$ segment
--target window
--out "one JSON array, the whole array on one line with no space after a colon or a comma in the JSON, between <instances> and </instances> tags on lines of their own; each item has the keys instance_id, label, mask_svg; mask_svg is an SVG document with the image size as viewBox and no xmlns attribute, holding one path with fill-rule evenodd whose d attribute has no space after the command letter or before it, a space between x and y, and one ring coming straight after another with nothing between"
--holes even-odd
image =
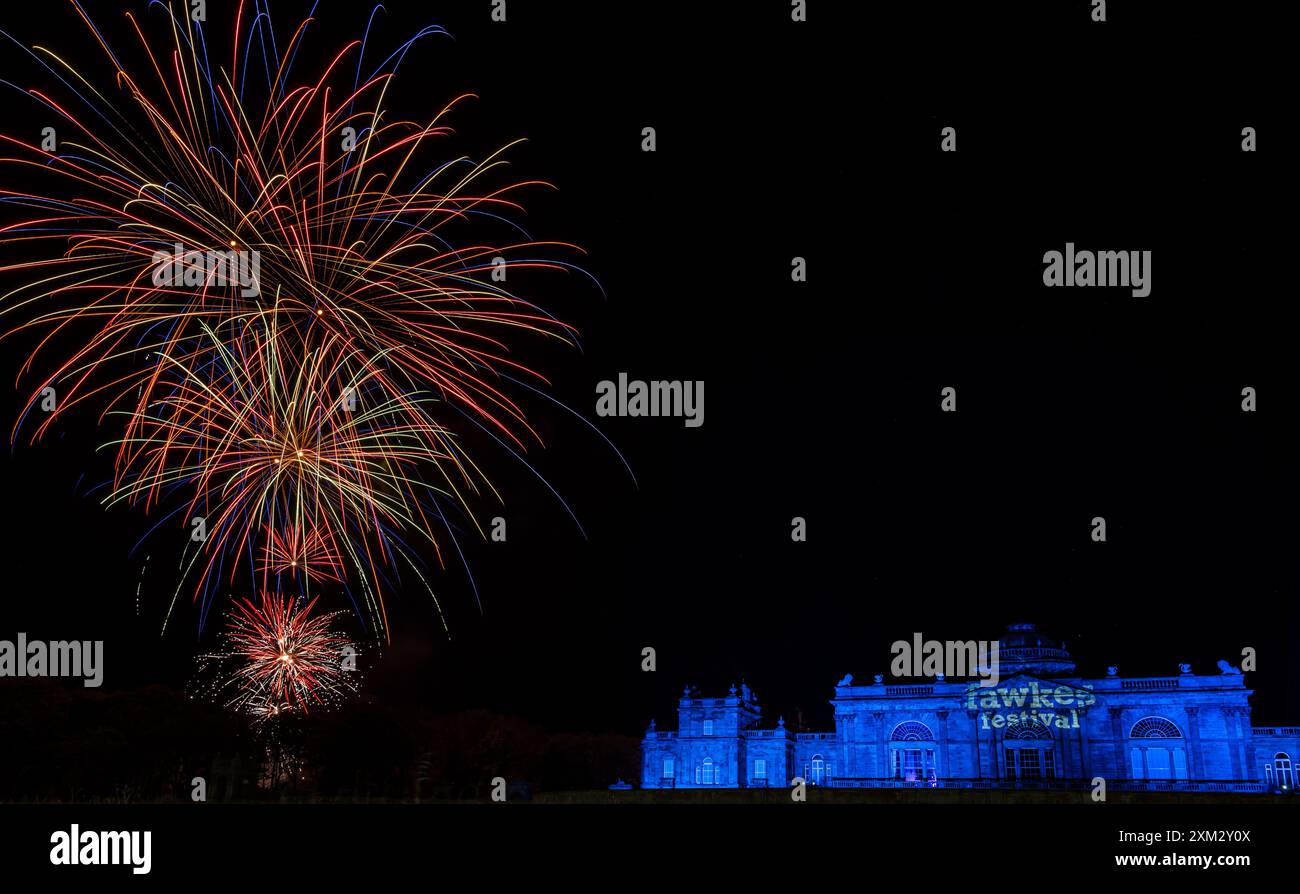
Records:
<instances>
[{"instance_id":1,"label":"window","mask_svg":"<svg viewBox=\"0 0 1300 894\"><path fill-rule=\"evenodd\" d=\"M1290 755L1284 752L1277 752L1273 762L1273 769L1277 785L1286 791L1294 787L1293 767Z\"/></svg>"},{"instance_id":2,"label":"window","mask_svg":"<svg viewBox=\"0 0 1300 894\"><path fill-rule=\"evenodd\" d=\"M1025 749L1017 749L1019 760L1018 772L1021 778L1028 780L1036 780L1041 779L1041 753L1039 749L1029 748Z\"/></svg>"},{"instance_id":3,"label":"window","mask_svg":"<svg viewBox=\"0 0 1300 894\"><path fill-rule=\"evenodd\" d=\"M1008 723L1004 739L1012 740L1051 741L1051 734L1047 727L1041 722L1035 719Z\"/></svg>"},{"instance_id":4,"label":"window","mask_svg":"<svg viewBox=\"0 0 1300 894\"><path fill-rule=\"evenodd\" d=\"M1133 745L1130 752L1134 780L1184 780L1188 777L1185 751L1181 745L1161 746Z\"/></svg>"},{"instance_id":5,"label":"window","mask_svg":"<svg viewBox=\"0 0 1300 894\"><path fill-rule=\"evenodd\" d=\"M666 779L673 779L675 771L674 759L670 757L663 760L663 777Z\"/></svg>"},{"instance_id":6,"label":"window","mask_svg":"<svg viewBox=\"0 0 1300 894\"><path fill-rule=\"evenodd\" d=\"M898 748L893 750L892 754L894 778L910 782L919 782L932 780L936 778L935 752L927 748Z\"/></svg>"},{"instance_id":7,"label":"window","mask_svg":"<svg viewBox=\"0 0 1300 894\"><path fill-rule=\"evenodd\" d=\"M1130 738L1182 738L1182 733L1174 723L1163 717L1150 716L1140 719L1131 729Z\"/></svg>"},{"instance_id":8,"label":"window","mask_svg":"<svg viewBox=\"0 0 1300 894\"><path fill-rule=\"evenodd\" d=\"M1172 779L1172 761L1169 749L1163 748L1148 748L1148 774L1150 778L1163 779Z\"/></svg>"},{"instance_id":9,"label":"window","mask_svg":"<svg viewBox=\"0 0 1300 894\"><path fill-rule=\"evenodd\" d=\"M766 760L764 759L756 759L754 762L754 778L757 779L766 780L767 775Z\"/></svg>"},{"instance_id":10,"label":"window","mask_svg":"<svg viewBox=\"0 0 1300 894\"><path fill-rule=\"evenodd\" d=\"M1018 747L1004 749L1007 778L1028 781L1052 780L1056 779L1055 757L1052 748Z\"/></svg>"},{"instance_id":11,"label":"window","mask_svg":"<svg viewBox=\"0 0 1300 894\"><path fill-rule=\"evenodd\" d=\"M1005 775L1009 779L1025 781L1051 780L1056 778L1055 758L1050 730L1040 721L1033 719L1008 725L1004 738Z\"/></svg>"},{"instance_id":12,"label":"window","mask_svg":"<svg viewBox=\"0 0 1300 894\"><path fill-rule=\"evenodd\" d=\"M890 740L894 742L907 741L933 741L933 734L926 724L914 721L906 721L897 725L891 734Z\"/></svg>"},{"instance_id":13,"label":"window","mask_svg":"<svg viewBox=\"0 0 1300 894\"><path fill-rule=\"evenodd\" d=\"M932 731L926 724L916 721L905 721L898 724L890 735L893 778L910 782L920 782L936 780L936 765Z\"/></svg>"},{"instance_id":14,"label":"window","mask_svg":"<svg viewBox=\"0 0 1300 894\"><path fill-rule=\"evenodd\" d=\"M711 736L714 734L713 725L713 720L707 719L703 721L703 736Z\"/></svg>"},{"instance_id":15,"label":"window","mask_svg":"<svg viewBox=\"0 0 1300 894\"><path fill-rule=\"evenodd\" d=\"M697 784L706 785L713 785L720 784L720 767L713 762L711 758L706 757L701 766L697 766L696 771L696 780Z\"/></svg>"},{"instance_id":16,"label":"window","mask_svg":"<svg viewBox=\"0 0 1300 894\"><path fill-rule=\"evenodd\" d=\"M1149 778L1164 779L1175 779L1173 755L1172 749L1156 748L1148 749L1149 765L1148 764ZM1177 749L1181 757L1182 749Z\"/></svg>"},{"instance_id":17,"label":"window","mask_svg":"<svg viewBox=\"0 0 1300 894\"><path fill-rule=\"evenodd\" d=\"M825 778L825 763L824 758L819 753L813 756L811 763L811 784L820 785L824 784Z\"/></svg>"},{"instance_id":18,"label":"window","mask_svg":"<svg viewBox=\"0 0 1300 894\"><path fill-rule=\"evenodd\" d=\"M1188 776L1185 750L1181 742L1183 736L1176 724L1164 717L1150 716L1141 719L1131 727L1130 739L1134 740L1130 746L1130 757L1133 779L1138 780L1185 780Z\"/></svg>"}]
</instances>

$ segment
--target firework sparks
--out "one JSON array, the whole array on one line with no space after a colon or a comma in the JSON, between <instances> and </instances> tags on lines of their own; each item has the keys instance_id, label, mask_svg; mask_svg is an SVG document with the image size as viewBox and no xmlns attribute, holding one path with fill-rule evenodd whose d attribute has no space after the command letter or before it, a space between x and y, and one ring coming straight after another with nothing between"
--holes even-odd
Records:
<instances>
[{"instance_id":1,"label":"firework sparks","mask_svg":"<svg viewBox=\"0 0 1300 894\"><path fill-rule=\"evenodd\" d=\"M209 535L181 562L205 618L218 591L356 582L361 598L347 593L369 627L385 635L384 579L409 569L428 590L421 555L442 559L441 539L457 536L447 511L477 527L469 500L500 496L463 443L482 432L516 458L541 441L518 398L546 380L515 358L521 338L573 344L574 329L506 286L507 270L580 270L556 257L577 250L566 243L533 241L509 220L522 210L517 194L540 181L494 183L510 145L477 162L441 151L458 97L427 121L410 121L391 113L385 101L399 64L415 42L446 32L426 27L376 66L366 60L371 27L304 78L293 69L311 20L279 33L263 0L238 4L229 58L215 52L216 37L175 2L149 4L152 23L125 14L147 64L135 69L114 51L80 4L71 4L102 51L98 64L10 39L58 89L24 91L55 118L65 136L55 149L0 134L10 189L0 182L0 201L20 214L0 232L26 259L0 268L18 284L0 297L0 317L37 340L22 369L35 379L29 410L51 393L55 406L29 425L33 441L79 406L120 424L109 504L132 503L183 523L201 516ZM308 694L282 680L292 708ZM229 257L216 271L193 266L220 256Z\"/></svg>"},{"instance_id":2,"label":"firework sparks","mask_svg":"<svg viewBox=\"0 0 1300 894\"><path fill-rule=\"evenodd\" d=\"M331 707L357 691L357 646L332 626L339 613L312 615L316 600L304 601L265 592L257 602L246 600L236 602L224 631L221 651L200 657L204 667L216 666L216 674L209 688L228 705L252 717L256 723L264 723L290 713L307 713L313 708Z\"/></svg>"},{"instance_id":3,"label":"firework sparks","mask_svg":"<svg viewBox=\"0 0 1300 894\"><path fill-rule=\"evenodd\" d=\"M310 580L342 582L343 557L334 544L329 528L317 527L305 530L292 523L282 529L271 529L266 532L262 570L278 575L287 574L295 579L299 574Z\"/></svg>"},{"instance_id":4,"label":"firework sparks","mask_svg":"<svg viewBox=\"0 0 1300 894\"><path fill-rule=\"evenodd\" d=\"M206 538L184 566L186 576L196 578L196 593L213 592L219 580L234 585L238 567L227 559L246 553L260 537L262 554L257 586L272 587L271 573L302 558L305 580L344 579L343 559L371 599L366 602L374 629L387 629L382 604L385 556L410 558L410 537L420 538L436 556L439 544L429 533L438 518L437 498L464 499L464 490L477 491L476 467L432 416L432 408L441 404L430 395L390 395L379 364L362 365L335 339L326 340L308 357L294 356L298 347L259 316L235 338L220 339L213 333L214 358L199 374L189 362L172 363L166 375L170 395L141 414L130 413L118 452L118 477L104 503L131 502L151 506L183 487L191 493L183 515L205 518ZM440 483L430 473L456 474ZM355 407L349 410L346 396L355 396Z\"/></svg>"}]
</instances>

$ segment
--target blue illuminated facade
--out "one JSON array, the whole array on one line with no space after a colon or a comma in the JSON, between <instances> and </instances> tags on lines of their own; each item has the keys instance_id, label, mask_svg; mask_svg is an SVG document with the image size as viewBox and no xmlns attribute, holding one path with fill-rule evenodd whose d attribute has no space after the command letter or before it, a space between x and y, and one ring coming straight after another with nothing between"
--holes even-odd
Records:
<instances>
[{"instance_id":1,"label":"blue illuminated facade","mask_svg":"<svg viewBox=\"0 0 1300 894\"><path fill-rule=\"evenodd\" d=\"M1110 788L1209 791L1292 791L1297 781L1296 759L1300 757L1300 727L1251 727L1248 689L1242 673L1221 660L1217 674L1199 674L1182 664L1178 676L1127 678L1112 667L1102 679L1079 678L1065 645L1041 635L1031 623L1011 626L1000 641L1000 678L996 687L932 678L922 684L856 683L847 675L833 690L835 732L807 733L788 730L781 719L766 729L757 697L745 684L721 698L702 698L689 687L679 700L677 731L658 731L652 721L642 744L642 788L786 787L798 776L814 786L851 787L1065 788L1087 786L1100 776Z\"/></svg>"}]
</instances>

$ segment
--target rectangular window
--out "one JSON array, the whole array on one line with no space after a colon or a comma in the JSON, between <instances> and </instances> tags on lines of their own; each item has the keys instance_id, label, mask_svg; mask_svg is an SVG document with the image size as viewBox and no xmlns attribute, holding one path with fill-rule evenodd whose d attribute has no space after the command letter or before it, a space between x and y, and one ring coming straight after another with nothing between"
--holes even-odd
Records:
<instances>
[{"instance_id":1,"label":"rectangular window","mask_svg":"<svg viewBox=\"0 0 1300 894\"><path fill-rule=\"evenodd\" d=\"M1020 778L1032 780L1041 779L1040 751L1032 748L1018 749L1020 762L1019 771Z\"/></svg>"},{"instance_id":2,"label":"rectangular window","mask_svg":"<svg viewBox=\"0 0 1300 894\"><path fill-rule=\"evenodd\" d=\"M663 777L670 779L674 777L675 769L673 758L665 758L663 762Z\"/></svg>"},{"instance_id":3,"label":"rectangular window","mask_svg":"<svg viewBox=\"0 0 1300 894\"><path fill-rule=\"evenodd\" d=\"M1186 780L1188 777L1185 751L1179 747L1173 750L1174 774L1174 778L1178 780Z\"/></svg>"},{"instance_id":4,"label":"rectangular window","mask_svg":"<svg viewBox=\"0 0 1300 894\"><path fill-rule=\"evenodd\" d=\"M1043 774L1045 779L1056 779L1056 773L1054 756L1054 752L1050 750L1043 751L1044 762L1043 763Z\"/></svg>"},{"instance_id":5,"label":"rectangular window","mask_svg":"<svg viewBox=\"0 0 1300 894\"><path fill-rule=\"evenodd\" d=\"M703 720L703 736L713 736L713 720Z\"/></svg>"},{"instance_id":6,"label":"rectangular window","mask_svg":"<svg viewBox=\"0 0 1300 894\"><path fill-rule=\"evenodd\" d=\"M903 757L903 777L906 781L913 782L918 781L923 778L922 751L917 749L907 749L902 751Z\"/></svg>"},{"instance_id":7,"label":"rectangular window","mask_svg":"<svg viewBox=\"0 0 1300 894\"><path fill-rule=\"evenodd\" d=\"M766 761L765 759L757 759L754 763L754 777L757 779L766 779L767 774Z\"/></svg>"},{"instance_id":8,"label":"rectangular window","mask_svg":"<svg viewBox=\"0 0 1300 894\"><path fill-rule=\"evenodd\" d=\"M1148 747L1146 751L1147 763L1147 778L1155 780L1167 780L1172 778L1170 752L1167 748L1153 747Z\"/></svg>"}]
</instances>

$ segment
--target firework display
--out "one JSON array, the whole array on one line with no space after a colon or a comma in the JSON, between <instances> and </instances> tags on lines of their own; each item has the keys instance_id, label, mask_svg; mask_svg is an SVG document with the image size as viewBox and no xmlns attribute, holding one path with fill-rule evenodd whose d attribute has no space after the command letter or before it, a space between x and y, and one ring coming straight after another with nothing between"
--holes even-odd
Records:
<instances>
[{"instance_id":1,"label":"firework display","mask_svg":"<svg viewBox=\"0 0 1300 894\"><path fill-rule=\"evenodd\" d=\"M41 0L0 5L0 406L7 525L0 541L0 856L12 879L157 877L168 886L455 884L467 877L524 884L761 877L816 885L822 865L929 885L947 870L967 886L1011 863L1034 878L1201 868L1217 879L1292 860L1286 804L1300 805L1300 655L1296 648L1300 408L1276 207L1290 180L1282 4L1105 3L697 3L489 0Z\"/></svg>"},{"instance_id":2,"label":"firework display","mask_svg":"<svg viewBox=\"0 0 1300 894\"><path fill-rule=\"evenodd\" d=\"M313 709L332 706L356 690L358 647L331 624L340 613L312 614L317 600L303 601L264 592L257 602L242 600L235 604L223 633L222 649L199 658L213 676L206 684L212 693L233 708L263 723L289 713L306 713Z\"/></svg>"},{"instance_id":3,"label":"firework display","mask_svg":"<svg viewBox=\"0 0 1300 894\"><path fill-rule=\"evenodd\" d=\"M452 152L450 118L462 95L417 121L388 109L398 67L414 45L446 33L432 26L380 51L378 6L361 32L310 68L295 62L323 51L311 45L315 10L293 28L280 28L264 0L239 3L232 33L218 34L177 1L122 13L139 46L116 51L86 7L70 0L100 56L86 59L3 35L44 77L22 92L53 115L55 136L0 135L0 197L12 212L0 232L22 257L0 268L11 284L0 297L0 327L33 345L20 371L31 398L12 435L38 442L65 416L85 409L106 430L115 468L102 503L133 505L156 517L155 537L172 530L186 547L174 596L197 602L201 626L226 593L237 596L223 656L240 664L226 679L240 690L229 702L253 716L270 717L328 702L344 679L327 669L344 640L329 631L329 616L307 617L321 596L350 605L362 625L381 642L390 633L385 597L398 579L434 594L426 560L441 566L459 531L481 531L469 504L477 498L501 499L465 438L493 443L518 460L541 441L521 401L547 382L516 355L521 339L573 344L574 329L507 286L510 270L575 271L572 244L535 242L514 223L521 190L546 183L501 181L506 146L478 162Z\"/></svg>"}]
</instances>

